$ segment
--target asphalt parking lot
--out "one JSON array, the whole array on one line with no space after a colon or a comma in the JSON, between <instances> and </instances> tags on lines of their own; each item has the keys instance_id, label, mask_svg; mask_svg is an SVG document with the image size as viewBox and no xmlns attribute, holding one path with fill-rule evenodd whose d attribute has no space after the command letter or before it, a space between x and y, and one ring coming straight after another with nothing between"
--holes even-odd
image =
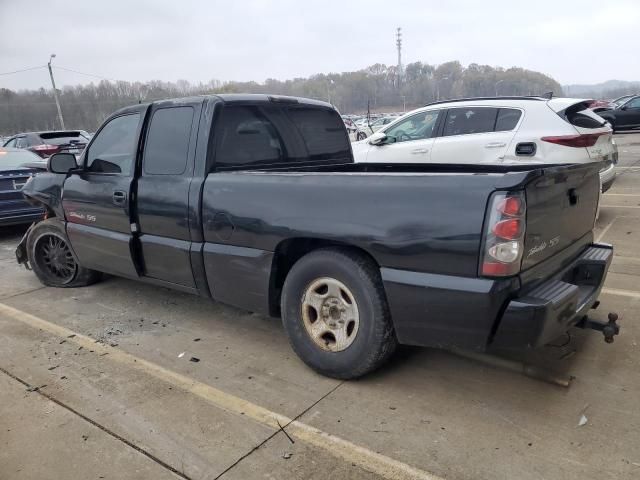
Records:
<instances>
[{"instance_id":1,"label":"asphalt parking lot","mask_svg":"<svg viewBox=\"0 0 640 480\"><path fill-rule=\"evenodd\" d=\"M596 332L574 332L569 343L559 343L522 358L556 373L574 377L567 389L440 351L404 347L384 369L361 380L344 382L321 377L304 366L290 349L279 321L168 290L113 277L87 288L62 290L42 287L34 275L15 263L13 250L25 228L3 229L0 237L0 479L148 479L178 478L189 479L371 479L375 478L472 479L640 479L640 324L640 134L617 135L620 152L619 174L614 186L603 198L595 237L615 245L616 253L595 318L604 319L610 310L620 313L621 334L611 346Z\"/></svg>"}]
</instances>

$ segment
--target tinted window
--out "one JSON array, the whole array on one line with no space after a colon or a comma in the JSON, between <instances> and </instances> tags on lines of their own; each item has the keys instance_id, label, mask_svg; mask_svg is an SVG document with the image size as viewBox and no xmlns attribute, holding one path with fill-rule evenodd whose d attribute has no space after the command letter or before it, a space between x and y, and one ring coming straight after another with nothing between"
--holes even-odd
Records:
<instances>
[{"instance_id":1,"label":"tinted window","mask_svg":"<svg viewBox=\"0 0 640 480\"><path fill-rule=\"evenodd\" d=\"M182 174L186 167L193 116L193 107L177 107L157 110L153 115L150 125L145 148L144 161L144 172L148 174Z\"/></svg>"},{"instance_id":2,"label":"tinted window","mask_svg":"<svg viewBox=\"0 0 640 480\"><path fill-rule=\"evenodd\" d=\"M495 127L495 131L509 131L514 129L518 123L522 114L520 110L514 109L510 109L500 108L498 114Z\"/></svg>"},{"instance_id":3,"label":"tinted window","mask_svg":"<svg viewBox=\"0 0 640 480\"><path fill-rule=\"evenodd\" d=\"M444 129L443 136L447 136L468 134L490 132L494 130L497 112L497 108L475 107L469 107L465 108L457 108L449 109Z\"/></svg>"},{"instance_id":4,"label":"tinted window","mask_svg":"<svg viewBox=\"0 0 640 480\"><path fill-rule=\"evenodd\" d=\"M44 143L52 145L62 145L72 143L87 143L86 138L81 135L80 132L48 132L39 134L40 138Z\"/></svg>"},{"instance_id":5,"label":"tinted window","mask_svg":"<svg viewBox=\"0 0 640 480\"><path fill-rule=\"evenodd\" d=\"M627 103L624 105L628 108L640 108L640 97L639 97L632 100L631 100Z\"/></svg>"},{"instance_id":6,"label":"tinted window","mask_svg":"<svg viewBox=\"0 0 640 480\"><path fill-rule=\"evenodd\" d=\"M25 148L29 146L29 143L27 137L20 137L16 139L16 147L19 148Z\"/></svg>"},{"instance_id":7,"label":"tinted window","mask_svg":"<svg viewBox=\"0 0 640 480\"><path fill-rule=\"evenodd\" d=\"M389 138L395 139L395 142L400 142L432 138L439 111L428 111L413 115L391 127L384 131Z\"/></svg>"},{"instance_id":8,"label":"tinted window","mask_svg":"<svg viewBox=\"0 0 640 480\"><path fill-rule=\"evenodd\" d=\"M216 154L216 164L223 167L228 167L255 164L266 164L277 163L285 159L284 147L275 127L265 114L265 110L255 106L233 106L225 107L218 123L218 148Z\"/></svg>"},{"instance_id":9,"label":"tinted window","mask_svg":"<svg viewBox=\"0 0 640 480\"><path fill-rule=\"evenodd\" d=\"M308 159L312 160L344 159L350 157L350 142L343 123L335 110L301 107L287 107L285 110L294 127L301 135L305 146ZM289 148L291 157L295 148ZM288 138L283 134L286 143Z\"/></svg>"},{"instance_id":10,"label":"tinted window","mask_svg":"<svg viewBox=\"0 0 640 480\"><path fill-rule=\"evenodd\" d=\"M130 174L135 159L136 145L136 136L140 115L136 113L114 118L100 130L89 149L86 166L89 171L103 173L117 173Z\"/></svg>"}]
</instances>

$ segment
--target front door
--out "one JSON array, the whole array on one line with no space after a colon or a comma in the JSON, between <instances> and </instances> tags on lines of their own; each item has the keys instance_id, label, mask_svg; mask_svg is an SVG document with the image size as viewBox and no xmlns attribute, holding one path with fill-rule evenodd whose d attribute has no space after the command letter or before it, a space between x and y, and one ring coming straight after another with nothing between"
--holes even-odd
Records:
<instances>
[{"instance_id":1,"label":"front door","mask_svg":"<svg viewBox=\"0 0 640 480\"><path fill-rule=\"evenodd\" d=\"M131 218L132 199L131 195L135 162L140 128L143 120L144 107L140 107L140 111L134 111L113 118L100 129L84 153L83 170L73 174L65 181L62 199L62 203L67 223L67 234L80 264L88 268L116 275L136 278L138 274L133 259L131 247L132 243Z\"/></svg>"},{"instance_id":2,"label":"front door","mask_svg":"<svg viewBox=\"0 0 640 480\"><path fill-rule=\"evenodd\" d=\"M386 143L369 147L366 160L367 163L429 163L431 156L431 152L434 141L439 110L417 113L393 125L382 130L388 137Z\"/></svg>"}]
</instances>

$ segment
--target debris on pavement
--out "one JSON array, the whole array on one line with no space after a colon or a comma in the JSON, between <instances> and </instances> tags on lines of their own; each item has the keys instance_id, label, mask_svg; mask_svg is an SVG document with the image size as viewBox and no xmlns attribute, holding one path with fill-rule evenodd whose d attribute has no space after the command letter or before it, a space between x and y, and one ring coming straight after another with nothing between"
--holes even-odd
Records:
<instances>
[{"instance_id":1,"label":"debris on pavement","mask_svg":"<svg viewBox=\"0 0 640 480\"><path fill-rule=\"evenodd\" d=\"M286 453L283 453L282 458L285 459L289 459L291 458L293 454L288 452L284 452Z\"/></svg>"},{"instance_id":2,"label":"debris on pavement","mask_svg":"<svg viewBox=\"0 0 640 480\"><path fill-rule=\"evenodd\" d=\"M191 356L190 361L196 363L200 362L200 359L196 357L192 357Z\"/></svg>"},{"instance_id":3,"label":"debris on pavement","mask_svg":"<svg viewBox=\"0 0 640 480\"><path fill-rule=\"evenodd\" d=\"M192 341L197 342L198 342L202 339L200 338L196 338Z\"/></svg>"},{"instance_id":4,"label":"debris on pavement","mask_svg":"<svg viewBox=\"0 0 640 480\"><path fill-rule=\"evenodd\" d=\"M579 426L583 426L587 424L588 420L588 418L583 414L580 418L578 425Z\"/></svg>"},{"instance_id":5,"label":"debris on pavement","mask_svg":"<svg viewBox=\"0 0 640 480\"><path fill-rule=\"evenodd\" d=\"M187 352L180 352L182 353L178 354L178 358L182 358L186 353Z\"/></svg>"}]
</instances>

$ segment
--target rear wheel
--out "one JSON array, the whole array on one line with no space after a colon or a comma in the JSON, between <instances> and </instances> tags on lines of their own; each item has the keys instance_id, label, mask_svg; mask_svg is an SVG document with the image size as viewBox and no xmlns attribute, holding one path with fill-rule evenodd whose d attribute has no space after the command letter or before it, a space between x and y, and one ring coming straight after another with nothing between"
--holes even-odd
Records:
<instances>
[{"instance_id":1,"label":"rear wheel","mask_svg":"<svg viewBox=\"0 0 640 480\"><path fill-rule=\"evenodd\" d=\"M334 248L318 250L306 255L293 266L285 281L282 300L283 324L293 349L304 362L319 373L336 378L347 379L362 376L378 368L393 354L397 344L378 268L370 259L365 256L347 249Z\"/></svg>"},{"instance_id":2,"label":"rear wheel","mask_svg":"<svg viewBox=\"0 0 640 480\"><path fill-rule=\"evenodd\" d=\"M75 287L88 285L98 281L101 275L97 272L80 266L77 262L66 235L62 224L54 219L50 219L39 223L30 231L27 241L27 251L30 265L38 278L44 285L55 287Z\"/></svg>"},{"instance_id":3,"label":"rear wheel","mask_svg":"<svg viewBox=\"0 0 640 480\"><path fill-rule=\"evenodd\" d=\"M356 137L358 141L360 141L366 139L367 137L366 133L362 132L358 132Z\"/></svg>"}]
</instances>

